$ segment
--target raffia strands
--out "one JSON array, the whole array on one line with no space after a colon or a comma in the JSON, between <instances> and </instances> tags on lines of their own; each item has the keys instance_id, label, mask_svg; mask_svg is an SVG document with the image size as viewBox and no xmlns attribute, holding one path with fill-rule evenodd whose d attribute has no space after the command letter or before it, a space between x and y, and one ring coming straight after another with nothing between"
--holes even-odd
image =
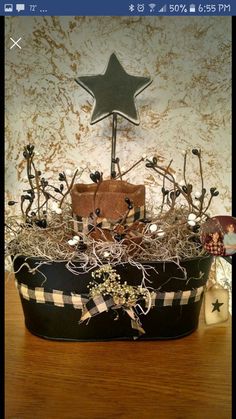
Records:
<instances>
[{"instance_id":1,"label":"raffia strands","mask_svg":"<svg viewBox=\"0 0 236 419\"><path fill-rule=\"evenodd\" d=\"M74 235L73 228L74 224L74 220L69 213L63 213L63 217L53 215L48 222L48 227L44 229L36 226L26 226L24 223L20 224L19 219L12 217L6 221L7 229L7 235L6 256L13 255L21 255L29 257L35 257L43 259L47 262L67 262L67 268L75 274L83 272L87 272L106 263L109 263L114 266L120 263L144 264L154 261L172 261L178 264L183 260L203 255L204 251L201 246L198 234L194 233L190 230L186 221L188 212L186 208L181 207L152 220L152 222L146 224L141 240L138 244L135 240L127 241L124 239L119 242L115 241L110 242L106 241L96 241L89 236L82 233L76 233L87 246L86 250L78 248L80 246L71 246L67 243ZM165 233L162 238L156 233L150 233L150 224L157 224L157 230L160 229ZM77 262L81 263L78 269Z\"/></svg>"}]
</instances>

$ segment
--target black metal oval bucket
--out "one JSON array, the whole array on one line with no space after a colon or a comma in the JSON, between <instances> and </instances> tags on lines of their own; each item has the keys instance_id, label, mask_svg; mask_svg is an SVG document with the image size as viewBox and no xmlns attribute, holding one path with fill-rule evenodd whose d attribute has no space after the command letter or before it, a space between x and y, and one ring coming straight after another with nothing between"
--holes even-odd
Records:
<instances>
[{"instance_id":1,"label":"black metal oval bucket","mask_svg":"<svg viewBox=\"0 0 236 419\"><path fill-rule=\"evenodd\" d=\"M65 262L55 262L41 265L39 271L30 274L28 267L23 265L25 261L31 268L35 268L42 260L38 258L29 258L18 256L14 261L14 267L17 287L19 291L27 329L32 333L41 337L49 339L77 341L116 340L133 339L137 337L141 340L154 339L171 339L183 337L193 332L198 326L199 315L202 303L205 285L207 281L212 261L212 256L198 257L181 262L179 267L175 262L152 262L144 264L155 269L148 269L148 281L146 285L152 287L153 291L150 310L144 314L145 310L135 311L135 318L132 319L132 313L121 308L117 310L107 304L107 299L97 306L88 297L88 285L92 278L90 272L76 275L67 269ZM140 286L142 279L142 270L129 264L120 264L115 267L120 276L122 281L126 281L130 285ZM82 304L89 314L87 321L81 322Z\"/></svg>"}]
</instances>

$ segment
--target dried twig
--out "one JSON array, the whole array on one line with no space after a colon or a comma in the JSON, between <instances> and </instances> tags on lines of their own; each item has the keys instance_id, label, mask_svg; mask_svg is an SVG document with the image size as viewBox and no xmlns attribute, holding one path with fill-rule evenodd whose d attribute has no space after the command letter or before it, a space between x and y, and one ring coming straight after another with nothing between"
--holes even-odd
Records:
<instances>
[{"instance_id":1,"label":"dried twig","mask_svg":"<svg viewBox=\"0 0 236 419\"><path fill-rule=\"evenodd\" d=\"M121 174L119 172L119 175L114 178L116 179L120 177L120 176L122 177L128 173L132 170L139 164L146 159L143 157L140 159L135 163L131 166L131 167Z\"/></svg>"}]
</instances>

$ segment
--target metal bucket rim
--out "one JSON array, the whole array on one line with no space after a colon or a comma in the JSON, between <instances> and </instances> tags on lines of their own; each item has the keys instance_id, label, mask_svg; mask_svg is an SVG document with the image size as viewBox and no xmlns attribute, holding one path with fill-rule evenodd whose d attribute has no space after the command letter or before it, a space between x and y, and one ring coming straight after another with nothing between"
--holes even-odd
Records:
<instances>
[{"instance_id":1,"label":"metal bucket rim","mask_svg":"<svg viewBox=\"0 0 236 419\"><path fill-rule=\"evenodd\" d=\"M209 259L213 258L213 256L209 254L205 254L205 255L198 256L190 258L182 259L178 261L176 260L170 261L172 260L161 260L157 261L153 260L145 261L146 262L137 260L137 264L147 265L148 264L173 264L184 263L194 261L198 261L204 259ZM68 260L56 260L50 261L52 260L40 257L32 256L21 255L17 255L16 259L21 258L34 261L48 262L55 263L66 263L70 261ZM130 262L129 262L124 261L119 263L119 265L130 265ZM104 265L109 263L109 261L104 261ZM73 261L73 263L81 263L78 261ZM12 260L13 260L15 256L11 256ZM117 266L118 264L114 265Z\"/></svg>"}]
</instances>

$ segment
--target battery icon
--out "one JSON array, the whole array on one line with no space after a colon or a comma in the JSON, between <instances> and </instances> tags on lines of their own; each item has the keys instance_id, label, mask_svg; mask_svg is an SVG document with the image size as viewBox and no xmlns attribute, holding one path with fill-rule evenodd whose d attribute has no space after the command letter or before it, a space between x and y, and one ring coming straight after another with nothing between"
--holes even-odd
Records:
<instances>
[{"instance_id":1,"label":"battery icon","mask_svg":"<svg viewBox=\"0 0 236 419\"><path fill-rule=\"evenodd\" d=\"M190 4L189 12L192 13L194 13L196 11L195 6L195 4Z\"/></svg>"}]
</instances>

